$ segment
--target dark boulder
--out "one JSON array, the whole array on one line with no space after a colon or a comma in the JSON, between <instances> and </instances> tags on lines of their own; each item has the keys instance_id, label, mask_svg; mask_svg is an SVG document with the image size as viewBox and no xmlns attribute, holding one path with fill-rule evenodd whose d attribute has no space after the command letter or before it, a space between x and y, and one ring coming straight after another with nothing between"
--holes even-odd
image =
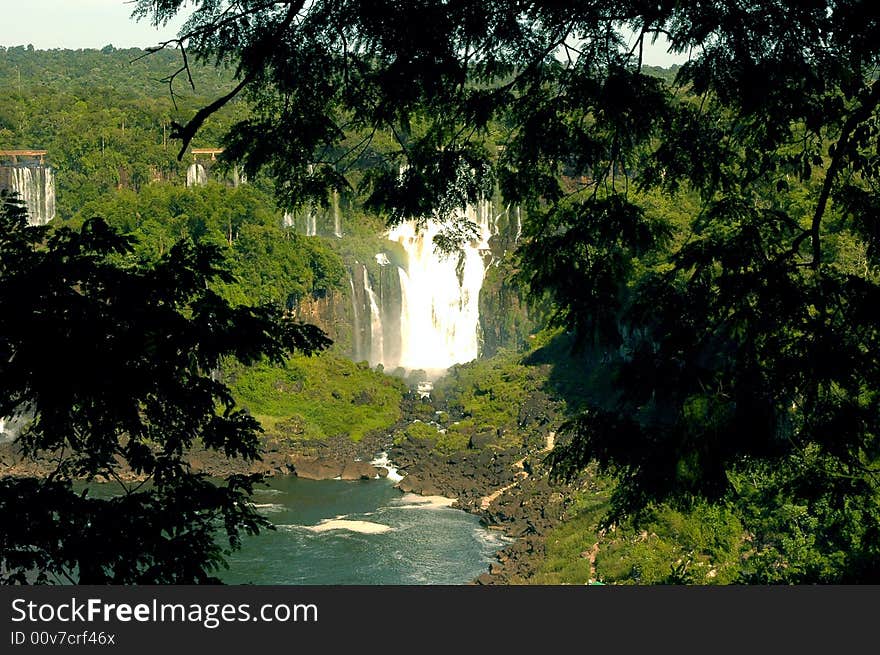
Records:
<instances>
[{"instance_id":1,"label":"dark boulder","mask_svg":"<svg viewBox=\"0 0 880 655\"><path fill-rule=\"evenodd\" d=\"M334 479L342 474L344 466L343 462L325 458L312 458L297 456L292 456L288 464L292 472L297 476L305 479L320 480Z\"/></svg>"},{"instance_id":2,"label":"dark boulder","mask_svg":"<svg viewBox=\"0 0 880 655\"><path fill-rule=\"evenodd\" d=\"M360 461L353 461L345 464L340 475L341 479L346 480L371 479L375 478L378 473L378 468L366 462Z\"/></svg>"}]
</instances>

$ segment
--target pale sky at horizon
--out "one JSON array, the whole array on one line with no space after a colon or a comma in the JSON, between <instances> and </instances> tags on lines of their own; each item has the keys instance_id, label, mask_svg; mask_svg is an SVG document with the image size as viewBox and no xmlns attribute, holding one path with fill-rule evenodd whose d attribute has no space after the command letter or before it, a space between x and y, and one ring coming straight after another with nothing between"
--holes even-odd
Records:
<instances>
[{"instance_id":1,"label":"pale sky at horizon","mask_svg":"<svg viewBox=\"0 0 880 655\"><path fill-rule=\"evenodd\" d=\"M98 49L110 44L117 48L146 47L175 37L183 20L177 20L157 29L145 19L137 21L130 17L135 5L128 0L0 0L0 45L7 47L32 44L36 49Z\"/></svg>"},{"instance_id":2,"label":"pale sky at horizon","mask_svg":"<svg viewBox=\"0 0 880 655\"><path fill-rule=\"evenodd\" d=\"M175 37L184 20L178 19L161 28L155 28L146 20L136 21L131 18L133 3L129 0L0 0L0 46L32 45L38 49L98 49L110 44L117 48L147 47ZM667 54L659 41L655 46L646 45L645 64L665 66L686 61L687 57Z\"/></svg>"}]
</instances>

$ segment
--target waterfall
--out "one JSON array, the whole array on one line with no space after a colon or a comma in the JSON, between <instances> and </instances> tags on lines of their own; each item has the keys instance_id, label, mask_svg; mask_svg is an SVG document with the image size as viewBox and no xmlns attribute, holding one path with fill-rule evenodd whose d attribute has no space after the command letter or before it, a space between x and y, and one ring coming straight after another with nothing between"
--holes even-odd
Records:
<instances>
[{"instance_id":1,"label":"waterfall","mask_svg":"<svg viewBox=\"0 0 880 655\"><path fill-rule=\"evenodd\" d=\"M53 219L56 213L54 172L51 168L44 166L12 166L3 168L3 175L0 179L0 185L18 193L27 208L28 220L31 225L44 225Z\"/></svg>"},{"instance_id":2,"label":"waterfall","mask_svg":"<svg viewBox=\"0 0 880 655\"><path fill-rule=\"evenodd\" d=\"M342 230L340 205L338 192L334 190L332 194L332 210L334 222L334 236L340 239L343 235Z\"/></svg>"},{"instance_id":3,"label":"waterfall","mask_svg":"<svg viewBox=\"0 0 880 655\"><path fill-rule=\"evenodd\" d=\"M435 252L434 239L447 225L432 221L421 229L412 221L402 223L389 231L388 238L401 244L408 256L407 270L400 270L401 304L400 324L401 338L401 353L399 365L407 369L422 369L435 376L454 364L470 361L478 357L479 295L485 273L484 256L489 250L491 206L488 200L468 207L463 217L477 226L475 238L463 246L461 252L443 256Z\"/></svg>"},{"instance_id":4,"label":"waterfall","mask_svg":"<svg viewBox=\"0 0 880 655\"><path fill-rule=\"evenodd\" d=\"M354 361L361 361L363 358L361 344L360 314L358 306L357 294L355 290L353 277L349 276L349 280L352 296L353 319L352 340L352 354Z\"/></svg>"},{"instance_id":5,"label":"waterfall","mask_svg":"<svg viewBox=\"0 0 880 655\"><path fill-rule=\"evenodd\" d=\"M282 217L282 227L295 229L297 233L306 236L315 236L317 233L317 218L314 209L310 209L304 214L299 214L289 211L284 211Z\"/></svg>"},{"instance_id":6,"label":"waterfall","mask_svg":"<svg viewBox=\"0 0 880 655\"><path fill-rule=\"evenodd\" d=\"M186 177L186 187L201 186L207 184L207 174L206 170L202 164L196 162L192 164L187 168Z\"/></svg>"},{"instance_id":7,"label":"waterfall","mask_svg":"<svg viewBox=\"0 0 880 655\"><path fill-rule=\"evenodd\" d=\"M366 268L364 266L363 271L363 277L364 289L369 300L370 318L370 335L371 339L370 358L370 364L375 365L379 363L384 363L384 351L383 326L381 312L379 303L370 283Z\"/></svg>"},{"instance_id":8,"label":"waterfall","mask_svg":"<svg viewBox=\"0 0 880 655\"><path fill-rule=\"evenodd\" d=\"M522 235L522 210L518 204L516 207L516 236L512 238L514 243L519 243L519 240Z\"/></svg>"},{"instance_id":9,"label":"waterfall","mask_svg":"<svg viewBox=\"0 0 880 655\"><path fill-rule=\"evenodd\" d=\"M493 258L491 248L495 248L502 242L489 241L497 235L514 228L514 217L509 206L499 213L490 201L482 201L469 206L457 217L447 222L433 221L420 225L413 221L405 221L384 235L395 247L375 253L375 261L353 262L349 269L349 284L353 308L351 354L355 361L367 361L372 366L382 365L385 370L424 371L429 378L436 378L452 365L477 359L481 349L479 302L485 274ZM342 237L342 222L338 194L333 194L329 212L320 215L315 206L300 213L285 212L282 220L285 226L294 226L298 234ZM473 227L471 237L458 251L445 255L436 250L435 237L462 221L467 221Z\"/></svg>"}]
</instances>

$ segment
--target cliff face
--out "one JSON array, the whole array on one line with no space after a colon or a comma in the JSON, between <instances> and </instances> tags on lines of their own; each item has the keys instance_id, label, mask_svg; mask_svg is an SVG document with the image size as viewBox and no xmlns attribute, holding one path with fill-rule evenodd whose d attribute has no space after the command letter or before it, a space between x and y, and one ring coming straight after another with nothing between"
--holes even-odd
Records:
<instances>
[{"instance_id":1,"label":"cliff face","mask_svg":"<svg viewBox=\"0 0 880 655\"><path fill-rule=\"evenodd\" d=\"M528 336L537 329L535 321L530 317L525 297L525 291L511 280L515 270L515 251L521 238L522 219L519 207L508 207L497 215L494 235L489 242L491 257L479 295L480 336L480 358L490 358L503 348L518 348L528 342Z\"/></svg>"},{"instance_id":2,"label":"cliff face","mask_svg":"<svg viewBox=\"0 0 880 655\"><path fill-rule=\"evenodd\" d=\"M302 299L293 310L294 317L298 320L318 326L332 339L341 352L355 356L353 348L353 337L355 330L354 314L350 295L340 291L334 291L321 298L315 298L308 296Z\"/></svg>"},{"instance_id":3,"label":"cliff face","mask_svg":"<svg viewBox=\"0 0 880 655\"><path fill-rule=\"evenodd\" d=\"M479 302L481 340L480 357L485 358L492 357L501 349L509 348L516 349L527 343L529 335L537 329L534 321L529 315L528 308L524 299L522 290L511 282L512 264L508 258L489 268L480 293Z\"/></svg>"}]
</instances>

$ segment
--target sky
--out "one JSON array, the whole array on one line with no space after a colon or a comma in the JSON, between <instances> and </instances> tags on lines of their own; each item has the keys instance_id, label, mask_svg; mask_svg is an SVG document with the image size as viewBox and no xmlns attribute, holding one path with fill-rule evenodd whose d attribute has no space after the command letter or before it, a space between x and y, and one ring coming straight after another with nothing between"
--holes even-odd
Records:
<instances>
[{"instance_id":1,"label":"sky","mask_svg":"<svg viewBox=\"0 0 880 655\"><path fill-rule=\"evenodd\" d=\"M136 21L130 17L134 5L128 0L0 0L0 46L32 45L38 49L62 48L66 49L99 48L110 45L120 48L150 46L175 37L183 21L179 19L158 29L150 25L148 20ZM656 45L647 47L644 60L647 64L663 66L684 62L686 57L669 55L660 41Z\"/></svg>"},{"instance_id":2,"label":"sky","mask_svg":"<svg viewBox=\"0 0 880 655\"><path fill-rule=\"evenodd\" d=\"M151 46L174 37L183 21L179 20L158 29L150 25L149 20L136 21L130 17L134 6L129 0L0 0L0 46L31 45L38 49L64 49L101 48L109 44L119 48Z\"/></svg>"}]
</instances>

